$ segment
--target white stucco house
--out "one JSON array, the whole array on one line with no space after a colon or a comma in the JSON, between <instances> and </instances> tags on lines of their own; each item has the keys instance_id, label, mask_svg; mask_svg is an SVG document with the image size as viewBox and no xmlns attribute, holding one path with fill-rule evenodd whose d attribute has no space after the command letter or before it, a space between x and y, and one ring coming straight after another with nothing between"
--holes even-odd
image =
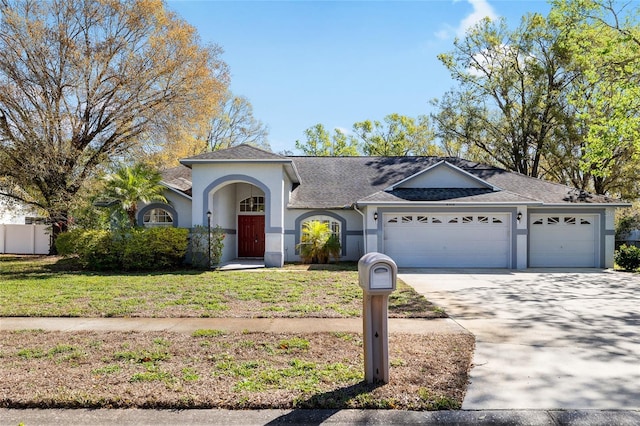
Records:
<instances>
[{"instance_id":1,"label":"white stucco house","mask_svg":"<svg viewBox=\"0 0 640 426\"><path fill-rule=\"evenodd\" d=\"M245 144L225 150L211 152L181 160L182 166L164 172L163 179L169 204L151 204L139 209L139 222L148 225L162 224L183 227L207 224L207 213L211 211L211 224L221 226L226 233L223 262L238 258L262 258L266 267L280 267L285 262L300 260L296 250L303 224L310 220L326 221L342 242L342 260L357 260L365 253L375 251L387 254L401 267L492 268L521 269L535 267L582 267L613 268L615 208L629 205L618 200L583 192L561 185L457 158L421 157L284 157Z\"/></svg>"}]
</instances>

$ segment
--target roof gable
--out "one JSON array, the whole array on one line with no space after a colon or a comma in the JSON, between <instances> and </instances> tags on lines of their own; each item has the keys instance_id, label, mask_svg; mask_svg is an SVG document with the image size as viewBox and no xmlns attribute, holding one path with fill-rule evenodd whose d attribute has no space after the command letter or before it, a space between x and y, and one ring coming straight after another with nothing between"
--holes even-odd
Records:
<instances>
[{"instance_id":1,"label":"roof gable","mask_svg":"<svg viewBox=\"0 0 640 426\"><path fill-rule=\"evenodd\" d=\"M460 168L448 162L443 160L390 186L387 190L391 191L399 189L442 189L447 188L470 189L499 190L498 188Z\"/></svg>"},{"instance_id":2,"label":"roof gable","mask_svg":"<svg viewBox=\"0 0 640 426\"><path fill-rule=\"evenodd\" d=\"M246 144L241 144L230 148L209 152L180 160L182 164L188 164L205 160L222 161L235 161L239 160L244 161L288 161L287 158L277 154Z\"/></svg>"}]
</instances>

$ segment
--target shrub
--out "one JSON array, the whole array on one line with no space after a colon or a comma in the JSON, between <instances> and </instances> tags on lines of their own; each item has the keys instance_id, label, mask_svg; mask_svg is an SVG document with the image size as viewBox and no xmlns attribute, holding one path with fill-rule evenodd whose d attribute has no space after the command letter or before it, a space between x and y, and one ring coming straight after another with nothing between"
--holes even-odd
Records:
<instances>
[{"instance_id":1,"label":"shrub","mask_svg":"<svg viewBox=\"0 0 640 426\"><path fill-rule=\"evenodd\" d=\"M123 269L128 270L141 270L164 269L180 265L184 259L188 243L187 239L188 233L188 229L172 228L166 228L136 228L131 230L126 239L122 256L122 261Z\"/></svg>"},{"instance_id":2,"label":"shrub","mask_svg":"<svg viewBox=\"0 0 640 426\"><path fill-rule=\"evenodd\" d=\"M191 233L190 242L191 264L196 267L209 268L220 263L224 244L225 234L223 229L218 225L211 228L210 236L207 236L208 228L204 226L198 225L193 228ZM211 243L209 256L207 253L209 242L209 237ZM207 265L210 257L211 260L210 265Z\"/></svg>"},{"instance_id":3,"label":"shrub","mask_svg":"<svg viewBox=\"0 0 640 426\"><path fill-rule=\"evenodd\" d=\"M341 244L339 239L337 235L332 234L328 239L324 246L325 250L326 250L329 257L333 257L335 261L339 260L341 252Z\"/></svg>"},{"instance_id":4,"label":"shrub","mask_svg":"<svg viewBox=\"0 0 640 426\"><path fill-rule=\"evenodd\" d=\"M81 229L76 229L71 231L65 232L58 235L55 241L55 245L57 253L62 256L69 256L78 254L78 241L82 236L85 231Z\"/></svg>"},{"instance_id":5,"label":"shrub","mask_svg":"<svg viewBox=\"0 0 640 426\"><path fill-rule=\"evenodd\" d=\"M616 264L622 268L627 271L634 271L640 268L640 248L633 246L622 245L615 253L614 257Z\"/></svg>"},{"instance_id":6,"label":"shrub","mask_svg":"<svg viewBox=\"0 0 640 426\"><path fill-rule=\"evenodd\" d=\"M310 221L304 223L302 231L301 242L295 247L300 251L300 256L305 263L327 263L330 256L338 260L340 253L340 242L338 238L332 234L328 224L317 221Z\"/></svg>"},{"instance_id":7,"label":"shrub","mask_svg":"<svg viewBox=\"0 0 640 426\"><path fill-rule=\"evenodd\" d=\"M121 268L121 256L123 244L122 240L114 238L110 231L102 230L85 230L77 239L76 245L81 264L86 268L99 271L110 270L116 270Z\"/></svg>"},{"instance_id":8,"label":"shrub","mask_svg":"<svg viewBox=\"0 0 640 426\"><path fill-rule=\"evenodd\" d=\"M61 254L68 256L77 253L81 265L85 268L93 270L149 270L164 269L180 265L185 257L188 241L188 230L176 228L135 228L125 231L87 230L76 230L61 234L57 238L56 246Z\"/></svg>"}]
</instances>

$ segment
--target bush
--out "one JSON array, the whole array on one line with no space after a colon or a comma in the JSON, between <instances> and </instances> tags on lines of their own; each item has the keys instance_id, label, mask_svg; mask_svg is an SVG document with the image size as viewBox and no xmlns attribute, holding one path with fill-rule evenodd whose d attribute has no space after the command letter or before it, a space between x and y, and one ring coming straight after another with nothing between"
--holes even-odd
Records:
<instances>
[{"instance_id":1,"label":"bush","mask_svg":"<svg viewBox=\"0 0 640 426\"><path fill-rule=\"evenodd\" d=\"M188 230L177 228L137 228L132 230L126 239L123 252L122 259L123 269L128 270L141 270L164 269L180 265L184 259L186 252L188 241Z\"/></svg>"},{"instance_id":2,"label":"bush","mask_svg":"<svg viewBox=\"0 0 640 426\"><path fill-rule=\"evenodd\" d=\"M190 238L190 243L191 263L194 267L209 268L220 263L222 257L222 253L224 245L225 234L223 229L219 226L212 227L209 235L207 235L209 230L208 227L197 225L192 230ZM210 254L207 253L209 242L210 240ZM212 260L208 266L209 259Z\"/></svg>"},{"instance_id":3,"label":"bush","mask_svg":"<svg viewBox=\"0 0 640 426\"><path fill-rule=\"evenodd\" d=\"M615 253L614 257L616 264L622 268L627 271L634 271L640 268L640 248L633 246L622 245Z\"/></svg>"},{"instance_id":4,"label":"bush","mask_svg":"<svg viewBox=\"0 0 640 426\"><path fill-rule=\"evenodd\" d=\"M121 256L123 244L121 239L114 238L110 231L102 230L85 230L79 237L76 242L77 250L82 266L89 269L101 271L121 269Z\"/></svg>"},{"instance_id":5,"label":"bush","mask_svg":"<svg viewBox=\"0 0 640 426\"><path fill-rule=\"evenodd\" d=\"M185 257L188 241L188 230L176 228L136 228L124 232L120 231L92 230L76 230L60 234L56 242L56 247L60 253L67 256L77 254L83 267L93 270L156 270L179 266Z\"/></svg>"},{"instance_id":6,"label":"bush","mask_svg":"<svg viewBox=\"0 0 640 426\"><path fill-rule=\"evenodd\" d=\"M71 231L62 233L58 235L55 241L55 245L57 253L62 256L70 256L78 254L78 241L82 235L85 231L80 229L76 229Z\"/></svg>"}]
</instances>

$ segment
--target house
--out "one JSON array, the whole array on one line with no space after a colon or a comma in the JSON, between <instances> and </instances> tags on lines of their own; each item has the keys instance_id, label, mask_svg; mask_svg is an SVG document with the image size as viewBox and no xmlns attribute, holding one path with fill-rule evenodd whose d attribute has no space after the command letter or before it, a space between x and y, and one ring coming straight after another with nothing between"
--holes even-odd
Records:
<instances>
[{"instance_id":1,"label":"house","mask_svg":"<svg viewBox=\"0 0 640 426\"><path fill-rule=\"evenodd\" d=\"M342 260L357 260L365 253L375 251L387 254L401 267L492 268L522 269L532 267L613 267L615 208L628 205L617 200L458 158L414 157L285 157L247 145L241 145L229 149L206 153L181 160L183 166L165 171L163 181L170 204L153 203L139 210L139 224L188 227L207 224L209 211L212 226L219 225L226 233L223 261L239 258L263 258L267 267L281 267L284 262L300 260L295 246L300 242L302 225L307 221L319 220L329 224L342 243Z\"/></svg>"}]
</instances>

